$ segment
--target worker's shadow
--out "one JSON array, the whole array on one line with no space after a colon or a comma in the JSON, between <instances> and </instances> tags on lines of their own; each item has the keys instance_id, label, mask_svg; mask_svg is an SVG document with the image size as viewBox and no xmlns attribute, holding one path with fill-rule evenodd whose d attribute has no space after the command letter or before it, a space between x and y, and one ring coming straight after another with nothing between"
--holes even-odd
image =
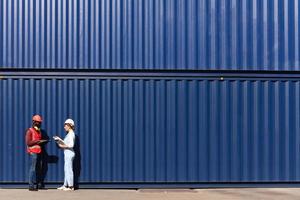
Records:
<instances>
[{"instance_id":1,"label":"worker's shadow","mask_svg":"<svg viewBox=\"0 0 300 200\"><path fill-rule=\"evenodd\" d=\"M39 175L37 176L39 180L37 181L40 183L44 186L44 182L47 175L48 169L48 164L57 164L58 162L58 156L54 155L49 155L47 151L47 147L48 141L47 143L43 143L41 144L42 152L40 157L41 161L39 166L37 166L37 172ZM49 140L50 142L50 138L45 130L41 130L42 138L44 140Z\"/></svg>"},{"instance_id":2,"label":"worker's shadow","mask_svg":"<svg viewBox=\"0 0 300 200\"><path fill-rule=\"evenodd\" d=\"M47 148L47 143L43 143L41 146L42 148L41 161L42 159L41 166L38 166L37 172L39 173L39 183L44 183L48 170L48 164L57 164L59 159L58 156L54 155L48 155ZM75 157L73 163L74 181L74 185L75 189L79 189L79 179L81 172L81 158L80 143L80 139L78 135L75 135L75 146L74 144ZM41 130L42 135L42 139L49 140L50 140L50 138L45 130Z\"/></svg>"},{"instance_id":3,"label":"worker's shadow","mask_svg":"<svg viewBox=\"0 0 300 200\"><path fill-rule=\"evenodd\" d=\"M75 135L75 146L74 144L75 157L73 161L73 165L74 179L74 185L75 189L78 189L79 187L79 181L81 170L81 158L80 143L80 139L78 135L76 133Z\"/></svg>"}]
</instances>

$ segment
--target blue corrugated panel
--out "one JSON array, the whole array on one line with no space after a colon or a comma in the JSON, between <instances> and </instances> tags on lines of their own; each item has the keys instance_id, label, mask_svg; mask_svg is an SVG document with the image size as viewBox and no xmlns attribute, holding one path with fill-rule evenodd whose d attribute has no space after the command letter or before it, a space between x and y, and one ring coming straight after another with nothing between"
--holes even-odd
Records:
<instances>
[{"instance_id":1,"label":"blue corrugated panel","mask_svg":"<svg viewBox=\"0 0 300 200\"><path fill-rule=\"evenodd\" d=\"M0 51L4 51L0 61L1 67L10 68L25 68L104 69L150 69L243 70L299 70L299 0L282 1L278 0L177 0L57 0L1 0L0 5L0 37Z\"/></svg>"},{"instance_id":2,"label":"blue corrugated panel","mask_svg":"<svg viewBox=\"0 0 300 200\"><path fill-rule=\"evenodd\" d=\"M25 130L31 123L31 117L35 112L44 115L44 128L49 136L56 135L64 136L63 123L66 118L71 117L76 121L76 133L80 136L81 152L81 181L92 183L149 183L250 182L292 182L300 180L299 146L300 117L300 84L299 80L267 80L263 79L223 80L200 78L188 79L172 78L149 78L143 79L123 77L119 79L101 77L79 78L47 77L33 78L3 77L0 81L0 117L1 121L0 182L27 182L28 158L25 152L24 137ZM49 163L47 181L54 182L63 180L63 155L52 142L47 146L48 154L59 156L58 164Z\"/></svg>"}]
</instances>

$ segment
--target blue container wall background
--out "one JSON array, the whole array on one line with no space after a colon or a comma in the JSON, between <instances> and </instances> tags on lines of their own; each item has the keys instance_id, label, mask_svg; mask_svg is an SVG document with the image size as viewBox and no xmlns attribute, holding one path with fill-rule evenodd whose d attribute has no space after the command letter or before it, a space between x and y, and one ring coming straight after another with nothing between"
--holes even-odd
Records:
<instances>
[{"instance_id":1,"label":"blue container wall background","mask_svg":"<svg viewBox=\"0 0 300 200\"><path fill-rule=\"evenodd\" d=\"M35 113L41 113L44 118L43 127L50 137L54 135L64 136L63 123L69 116L75 120L77 133L80 139L82 167L80 181L88 183L171 183L260 182L294 182L300 180L299 146L300 118L300 80L238 79L194 78L137 78L123 77L119 78L99 77L93 75L88 78L80 77L75 78L43 76L38 77L7 76L0 79L1 156L0 183L22 183L27 181L28 157L25 152L24 137L25 131L31 124L31 116ZM49 163L47 178L48 182L63 181L63 155L52 142L47 147L48 154L59 156L58 164Z\"/></svg>"},{"instance_id":2,"label":"blue container wall background","mask_svg":"<svg viewBox=\"0 0 300 200\"><path fill-rule=\"evenodd\" d=\"M0 63L2 68L26 68L43 69L47 68L80 69L121 69L200 70L280 70L289 71L299 70L299 4L298 0L175 0L54 0L0 0Z\"/></svg>"},{"instance_id":3,"label":"blue container wall background","mask_svg":"<svg viewBox=\"0 0 300 200\"><path fill-rule=\"evenodd\" d=\"M64 0L0 0L0 134L1 138L0 183L27 183L28 161L24 139L25 130L31 125L32 114L39 113L45 118L43 127L49 136L58 135L63 136L63 121L70 117L76 121L76 132L80 138L81 168L80 183L142 184L147 183L156 184L241 183L300 182L299 147L300 116L299 35L299 2L295 0L241 0ZM54 183L63 181L63 154L52 141L47 146L48 156L58 156L59 160L48 164L47 182ZM220 79L221 72L227 74L224 79Z\"/></svg>"}]
</instances>

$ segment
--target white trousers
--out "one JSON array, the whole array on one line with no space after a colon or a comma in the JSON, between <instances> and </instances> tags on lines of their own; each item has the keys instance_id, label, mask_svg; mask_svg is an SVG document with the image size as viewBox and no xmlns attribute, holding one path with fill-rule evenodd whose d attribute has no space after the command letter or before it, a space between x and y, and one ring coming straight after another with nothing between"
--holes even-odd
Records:
<instances>
[{"instance_id":1,"label":"white trousers","mask_svg":"<svg viewBox=\"0 0 300 200\"><path fill-rule=\"evenodd\" d=\"M65 173L64 182L64 186L71 187L75 186L74 185L74 179L73 166L73 162L75 155L73 152L67 152L69 153L65 153L64 158L64 175Z\"/></svg>"}]
</instances>

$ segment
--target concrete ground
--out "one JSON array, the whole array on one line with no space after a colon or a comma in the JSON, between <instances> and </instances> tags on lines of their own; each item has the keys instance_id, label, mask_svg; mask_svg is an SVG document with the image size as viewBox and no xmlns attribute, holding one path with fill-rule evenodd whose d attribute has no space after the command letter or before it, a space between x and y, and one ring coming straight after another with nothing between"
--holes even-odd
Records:
<instances>
[{"instance_id":1,"label":"concrete ground","mask_svg":"<svg viewBox=\"0 0 300 200\"><path fill-rule=\"evenodd\" d=\"M34 193L24 189L0 189L0 199L3 200L41 200L57 200L61 199L66 200L151 200L199 200L203 199L208 200L259 200L300 200L300 189L296 188L238 188L236 189L191 189L193 190L185 189L150 189L132 190L98 189L82 189L68 192L55 190L56 189L42 190Z\"/></svg>"}]
</instances>

